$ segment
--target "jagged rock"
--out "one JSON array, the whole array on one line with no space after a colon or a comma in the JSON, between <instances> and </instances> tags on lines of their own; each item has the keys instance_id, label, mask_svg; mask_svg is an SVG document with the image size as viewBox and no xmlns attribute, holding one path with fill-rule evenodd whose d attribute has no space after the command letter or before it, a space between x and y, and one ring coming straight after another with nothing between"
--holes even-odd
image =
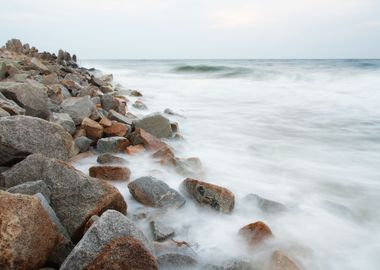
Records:
<instances>
[{"instance_id":1,"label":"jagged rock","mask_svg":"<svg viewBox=\"0 0 380 270\"><path fill-rule=\"evenodd\" d=\"M123 137L127 135L128 131L128 126L125 124L114 121L113 121L111 125L112 126L106 127L104 128L104 132L106 136L119 136Z\"/></svg>"},{"instance_id":2,"label":"jagged rock","mask_svg":"<svg viewBox=\"0 0 380 270\"><path fill-rule=\"evenodd\" d=\"M58 77L56 73L50 73L52 74L44 75L42 79L43 84L48 85L54 85L59 83Z\"/></svg>"},{"instance_id":3,"label":"jagged rock","mask_svg":"<svg viewBox=\"0 0 380 270\"><path fill-rule=\"evenodd\" d=\"M116 188L104 181L90 177L77 170L73 167L66 163L55 159L50 159L38 154L35 154L28 157L23 161L15 165L10 169L3 173L5 187L11 187L28 181L43 180L47 185L51 191L51 205L63 225L67 230L73 240L78 240L82 235L84 226L86 222L92 215L99 214L108 209L115 209L126 214L127 205L122 196Z\"/></svg>"},{"instance_id":4,"label":"jagged rock","mask_svg":"<svg viewBox=\"0 0 380 270\"><path fill-rule=\"evenodd\" d=\"M23 48L22 42L18 39L11 39L7 41L5 46L7 50L15 52L20 53L22 52Z\"/></svg>"},{"instance_id":5,"label":"jagged rock","mask_svg":"<svg viewBox=\"0 0 380 270\"><path fill-rule=\"evenodd\" d=\"M64 60L64 52L61 48L58 52L57 60L58 64L62 64Z\"/></svg>"},{"instance_id":6,"label":"jagged rock","mask_svg":"<svg viewBox=\"0 0 380 270\"><path fill-rule=\"evenodd\" d=\"M59 125L37 118L26 116L13 116L9 117L0 117L0 165L13 164L18 161L33 153L42 153L48 157L57 158L62 160L66 160L74 155L74 144L71 136Z\"/></svg>"},{"instance_id":7,"label":"jagged rock","mask_svg":"<svg viewBox=\"0 0 380 270\"><path fill-rule=\"evenodd\" d=\"M123 115L125 115L126 111L126 103L117 98L109 94L104 94L106 95L101 96L101 100L102 108L107 111L112 110L113 110Z\"/></svg>"},{"instance_id":8,"label":"jagged rock","mask_svg":"<svg viewBox=\"0 0 380 270\"><path fill-rule=\"evenodd\" d=\"M158 208L178 208L184 205L186 201L184 197L175 190L171 188L164 182L160 180L153 177L148 176L146 177L141 177L135 180L128 184L128 188L133 197L139 202L147 206Z\"/></svg>"},{"instance_id":9,"label":"jagged rock","mask_svg":"<svg viewBox=\"0 0 380 270\"><path fill-rule=\"evenodd\" d=\"M91 227L93 223L97 221L99 218L99 216L97 215L93 215L86 223L84 230L84 232L88 232L86 231Z\"/></svg>"},{"instance_id":10,"label":"jagged rock","mask_svg":"<svg viewBox=\"0 0 380 270\"><path fill-rule=\"evenodd\" d=\"M270 264L269 267L266 269L271 270L300 270L300 268L288 257L282 252L282 251L278 250L272 253Z\"/></svg>"},{"instance_id":11,"label":"jagged rock","mask_svg":"<svg viewBox=\"0 0 380 270\"><path fill-rule=\"evenodd\" d=\"M182 182L181 186L181 190L199 203L208 205L212 208L219 211L227 213L231 212L233 210L235 201L233 193L227 189L222 187L201 181L189 178L187 178Z\"/></svg>"},{"instance_id":12,"label":"jagged rock","mask_svg":"<svg viewBox=\"0 0 380 270\"><path fill-rule=\"evenodd\" d=\"M7 192L14 193L18 193L30 195L34 195L38 193L44 194L43 195L50 204L51 192L50 190L44 181L40 180L37 181L31 181L23 183L7 189Z\"/></svg>"},{"instance_id":13,"label":"jagged rock","mask_svg":"<svg viewBox=\"0 0 380 270\"><path fill-rule=\"evenodd\" d=\"M77 82L73 80L67 79L66 78L61 81L61 84L69 90L73 96L77 96L80 91L82 90L82 86Z\"/></svg>"},{"instance_id":14,"label":"jagged rock","mask_svg":"<svg viewBox=\"0 0 380 270\"><path fill-rule=\"evenodd\" d=\"M81 127L83 129L86 131L86 136L90 138L90 139L97 140L103 137L103 130L104 132L103 126L102 126L97 122L86 117L82 120Z\"/></svg>"},{"instance_id":15,"label":"jagged rock","mask_svg":"<svg viewBox=\"0 0 380 270\"><path fill-rule=\"evenodd\" d=\"M49 115L48 104L47 88L43 85L35 81L30 80L25 83L7 82L0 82L0 92L6 97L14 101L21 106L26 110L26 115L37 117L44 119L48 119Z\"/></svg>"},{"instance_id":16,"label":"jagged rock","mask_svg":"<svg viewBox=\"0 0 380 270\"><path fill-rule=\"evenodd\" d=\"M0 190L0 218L1 222L0 231L0 245L1 249L0 256L0 263L1 269L8 270L14 269L21 270L35 269L43 266L47 260L55 245L58 238L58 232L56 227L51 221L47 213L41 204L38 198L33 196L20 194L14 194L6 192Z\"/></svg>"},{"instance_id":17,"label":"jagged rock","mask_svg":"<svg viewBox=\"0 0 380 270\"><path fill-rule=\"evenodd\" d=\"M153 239L156 241L164 241L174 236L175 232L173 228L162 223L163 222L152 220L150 223L151 230L153 235Z\"/></svg>"},{"instance_id":18,"label":"jagged rock","mask_svg":"<svg viewBox=\"0 0 380 270\"><path fill-rule=\"evenodd\" d=\"M125 152L129 155L133 155L141 153L145 151L145 149L144 145L140 144L136 144L138 145L134 145L128 146L125 150Z\"/></svg>"},{"instance_id":19,"label":"jagged rock","mask_svg":"<svg viewBox=\"0 0 380 270\"><path fill-rule=\"evenodd\" d=\"M280 213L286 211L286 207L282 204L274 201L263 198L256 194L249 194L242 199L246 206L247 206L251 205L258 208L262 211L266 213Z\"/></svg>"},{"instance_id":20,"label":"jagged rock","mask_svg":"<svg viewBox=\"0 0 380 270\"><path fill-rule=\"evenodd\" d=\"M10 116L10 113L9 113L0 107L0 117Z\"/></svg>"},{"instance_id":21,"label":"jagged rock","mask_svg":"<svg viewBox=\"0 0 380 270\"><path fill-rule=\"evenodd\" d=\"M51 113L50 118L50 122L52 122L58 124L63 127L66 131L72 135L75 133L76 129L75 123L74 122L68 113Z\"/></svg>"},{"instance_id":22,"label":"jagged rock","mask_svg":"<svg viewBox=\"0 0 380 270\"><path fill-rule=\"evenodd\" d=\"M71 117L76 125L80 125L83 120L83 119L87 117L92 118L91 116L93 116L96 112L96 108L94 104L92 102L90 97L88 96L84 96L86 97L73 97L65 99L61 104L62 107L65 113L68 113Z\"/></svg>"},{"instance_id":23,"label":"jagged rock","mask_svg":"<svg viewBox=\"0 0 380 270\"><path fill-rule=\"evenodd\" d=\"M33 57L30 62L31 62L32 66L37 69L43 72L47 72L50 70L42 63L41 62L41 61L34 57Z\"/></svg>"},{"instance_id":24,"label":"jagged rock","mask_svg":"<svg viewBox=\"0 0 380 270\"><path fill-rule=\"evenodd\" d=\"M157 269L157 265L154 256L152 255L153 249L151 244L140 230L135 225L130 219L116 211L108 210L90 227L86 233L61 266L60 270L103 269L128 269L145 270Z\"/></svg>"},{"instance_id":25,"label":"jagged rock","mask_svg":"<svg viewBox=\"0 0 380 270\"><path fill-rule=\"evenodd\" d=\"M170 122L167 118L158 113L154 113L146 116L140 119L134 121L134 125L136 129L139 128L143 129L154 136L158 138L169 138L172 136L172 132Z\"/></svg>"},{"instance_id":26,"label":"jagged rock","mask_svg":"<svg viewBox=\"0 0 380 270\"><path fill-rule=\"evenodd\" d=\"M110 137L106 138L103 138L97 141L97 149L100 153L115 152L113 153L124 151L126 148L130 143L127 138L121 137Z\"/></svg>"},{"instance_id":27,"label":"jagged rock","mask_svg":"<svg viewBox=\"0 0 380 270\"><path fill-rule=\"evenodd\" d=\"M151 134L142 129L138 128L133 133L128 136L128 138L134 146L135 145L142 144L148 149L155 152L161 149L165 149L169 148L169 146Z\"/></svg>"},{"instance_id":28,"label":"jagged rock","mask_svg":"<svg viewBox=\"0 0 380 270\"><path fill-rule=\"evenodd\" d=\"M245 226L239 230L239 235L243 236L247 241L250 246L255 247L259 245L264 243L267 240L273 237L272 231L270 229L264 222L258 221L259 222L252 223Z\"/></svg>"},{"instance_id":29,"label":"jagged rock","mask_svg":"<svg viewBox=\"0 0 380 270\"><path fill-rule=\"evenodd\" d=\"M81 153L88 151L91 145L94 141L85 136L82 136L75 139L75 143L78 147Z\"/></svg>"},{"instance_id":30,"label":"jagged rock","mask_svg":"<svg viewBox=\"0 0 380 270\"><path fill-rule=\"evenodd\" d=\"M112 110L109 110L108 115L107 117L111 120L113 120L126 124L130 126L133 124L133 120L136 118L129 115L127 116L125 116L119 113L114 110L110 109Z\"/></svg>"},{"instance_id":31,"label":"jagged rock","mask_svg":"<svg viewBox=\"0 0 380 270\"><path fill-rule=\"evenodd\" d=\"M112 86L110 85L103 85L99 87L102 93L109 94L107 93L112 93L114 90Z\"/></svg>"},{"instance_id":32,"label":"jagged rock","mask_svg":"<svg viewBox=\"0 0 380 270\"><path fill-rule=\"evenodd\" d=\"M25 115L25 109L20 107L17 103L12 100L7 99L0 91L0 107L11 115Z\"/></svg>"},{"instance_id":33,"label":"jagged rock","mask_svg":"<svg viewBox=\"0 0 380 270\"><path fill-rule=\"evenodd\" d=\"M126 160L120 157L115 156L108 153L103 153L105 154L100 154L97 159L97 162L101 164L122 164L127 162Z\"/></svg>"},{"instance_id":34,"label":"jagged rock","mask_svg":"<svg viewBox=\"0 0 380 270\"><path fill-rule=\"evenodd\" d=\"M160 269L180 269L190 267L195 267L198 262L198 258L196 253L189 247L184 243L182 245L169 241L162 243L155 243L156 254L158 264Z\"/></svg>"},{"instance_id":35,"label":"jagged rock","mask_svg":"<svg viewBox=\"0 0 380 270\"><path fill-rule=\"evenodd\" d=\"M93 166L89 168L89 176L94 177L106 180L117 180L128 181L130 177L131 172L127 167L123 166L111 166L107 165L109 166Z\"/></svg>"}]
</instances>

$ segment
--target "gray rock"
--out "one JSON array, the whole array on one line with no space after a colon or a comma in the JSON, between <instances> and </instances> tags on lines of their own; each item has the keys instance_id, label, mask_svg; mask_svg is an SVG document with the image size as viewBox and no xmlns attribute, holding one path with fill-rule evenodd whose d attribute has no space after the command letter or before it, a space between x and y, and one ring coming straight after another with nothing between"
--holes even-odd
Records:
<instances>
[{"instance_id":1,"label":"gray rock","mask_svg":"<svg viewBox=\"0 0 380 270\"><path fill-rule=\"evenodd\" d=\"M258 208L262 211L268 213L278 213L286 211L286 207L282 204L275 201L269 200L259 196L260 195L254 194L247 194L243 199L243 201L246 206L250 206L251 205Z\"/></svg>"},{"instance_id":2,"label":"gray rock","mask_svg":"<svg viewBox=\"0 0 380 270\"><path fill-rule=\"evenodd\" d=\"M128 163L126 162L128 161L123 158L112 155L108 153L103 153L105 154L100 154L97 158L97 162L101 164L119 164Z\"/></svg>"},{"instance_id":3,"label":"gray rock","mask_svg":"<svg viewBox=\"0 0 380 270\"><path fill-rule=\"evenodd\" d=\"M6 66L5 62L1 62L0 65L0 80L1 80L5 79L7 74L6 73Z\"/></svg>"},{"instance_id":4,"label":"gray rock","mask_svg":"<svg viewBox=\"0 0 380 270\"><path fill-rule=\"evenodd\" d=\"M95 105L100 104L101 104L101 100L99 96L96 96L91 98L92 101Z\"/></svg>"},{"instance_id":5,"label":"gray rock","mask_svg":"<svg viewBox=\"0 0 380 270\"><path fill-rule=\"evenodd\" d=\"M208 264L204 266L204 270L253 270L257 269L253 267L249 259L247 258L236 258L232 259L229 259L217 265L213 264Z\"/></svg>"},{"instance_id":6,"label":"gray rock","mask_svg":"<svg viewBox=\"0 0 380 270\"><path fill-rule=\"evenodd\" d=\"M117 121L131 126L133 124L133 120L136 119L136 118L130 115L125 115L125 116L119 113L114 110L110 109L112 110L109 110L108 115L107 117L111 120Z\"/></svg>"},{"instance_id":7,"label":"gray rock","mask_svg":"<svg viewBox=\"0 0 380 270\"><path fill-rule=\"evenodd\" d=\"M51 192L51 205L60 220L73 240L79 240L82 235L86 221L93 215L99 214L108 209L115 209L124 213L126 212L126 204L122 196L116 188L104 181L87 176L66 163L55 159L49 159L39 154L35 154L29 156L23 161L15 165L10 169L3 173L4 179L4 185L8 188L28 181L43 180L47 185Z\"/></svg>"},{"instance_id":8,"label":"gray rock","mask_svg":"<svg viewBox=\"0 0 380 270\"><path fill-rule=\"evenodd\" d=\"M94 141L85 136L82 136L75 139L75 143L78 147L81 153L88 151L91 145Z\"/></svg>"},{"instance_id":9,"label":"gray rock","mask_svg":"<svg viewBox=\"0 0 380 270\"><path fill-rule=\"evenodd\" d=\"M7 189L7 192L14 193L18 193L30 195L34 195L38 193L44 194L43 195L50 204L51 192L50 190L44 181L40 180L36 181L32 181L26 182L16 186Z\"/></svg>"},{"instance_id":10,"label":"gray rock","mask_svg":"<svg viewBox=\"0 0 380 270\"><path fill-rule=\"evenodd\" d=\"M76 126L69 114L65 113L52 113L50 116L50 122L56 123L63 127L66 131L72 135L76 132Z\"/></svg>"},{"instance_id":11,"label":"gray rock","mask_svg":"<svg viewBox=\"0 0 380 270\"><path fill-rule=\"evenodd\" d=\"M64 112L69 114L73 120L76 125L82 124L81 123L84 118L93 116L96 112L96 107L91 100L92 99L88 96L84 96L86 97L74 97L68 98L63 101L61 105L63 109Z\"/></svg>"},{"instance_id":12,"label":"gray rock","mask_svg":"<svg viewBox=\"0 0 380 270\"><path fill-rule=\"evenodd\" d=\"M198 261L198 256L191 248L184 244L182 245L177 245L176 243L167 241L163 243L155 243L157 261L160 269L180 269L188 267L193 267L197 265Z\"/></svg>"},{"instance_id":13,"label":"gray rock","mask_svg":"<svg viewBox=\"0 0 380 270\"><path fill-rule=\"evenodd\" d=\"M129 145L129 141L126 138L122 137L110 137L106 138L103 138L97 141L97 150L101 153L119 152L125 150L125 148Z\"/></svg>"},{"instance_id":14,"label":"gray rock","mask_svg":"<svg viewBox=\"0 0 380 270\"><path fill-rule=\"evenodd\" d=\"M156 241L165 241L165 240L174 236L175 232L173 228L162 223L163 222L153 220L153 221L150 222L151 231L152 229L153 239Z\"/></svg>"},{"instance_id":15,"label":"gray rock","mask_svg":"<svg viewBox=\"0 0 380 270\"><path fill-rule=\"evenodd\" d=\"M10 114L6 111L0 107L0 117L10 116Z\"/></svg>"},{"instance_id":16,"label":"gray rock","mask_svg":"<svg viewBox=\"0 0 380 270\"><path fill-rule=\"evenodd\" d=\"M18 161L33 153L42 153L48 157L57 158L62 160L66 160L74 155L74 144L71 136L61 126L41 119L28 116L13 116L9 117L0 117L0 165L13 164Z\"/></svg>"},{"instance_id":17,"label":"gray rock","mask_svg":"<svg viewBox=\"0 0 380 270\"><path fill-rule=\"evenodd\" d=\"M106 245L115 240L127 237L132 237L140 241L149 251L153 253L153 246L144 235L129 218L118 212L113 210L108 210L102 214L100 218L90 227L86 233L61 266L60 270L75 270L86 269L86 267L96 260L99 254L106 246Z\"/></svg>"},{"instance_id":18,"label":"gray rock","mask_svg":"<svg viewBox=\"0 0 380 270\"><path fill-rule=\"evenodd\" d=\"M184 197L175 190L171 188L164 182L160 180L153 177L148 176L146 177L142 177L135 180L128 184L129 191L136 200L141 203L148 206L159 208L167 208L172 207L176 208L180 207L184 205L186 201Z\"/></svg>"},{"instance_id":19,"label":"gray rock","mask_svg":"<svg viewBox=\"0 0 380 270\"><path fill-rule=\"evenodd\" d=\"M0 91L0 108L1 108L6 111L11 115L25 115L25 109L20 107L17 103L12 100L7 99Z\"/></svg>"},{"instance_id":20,"label":"gray rock","mask_svg":"<svg viewBox=\"0 0 380 270\"><path fill-rule=\"evenodd\" d=\"M21 106L26 110L26 115L37 117L44 119L48 119L49 115L48 104L47 88L43 85L35 81L28 80L26 83L6 82L0 82L0 92L9 99L14 101Z\"/></svg>"},{"instance_id":21,"label":"gray rock","mask_svg":"<svg viewBox=\"0 0 380 270\"><path fill-rule=\"evenodd\" d=\"M136 100L138 101L136 101L131 105L135 108L141 110L147 110L148 108L142 101Z\"/></svg>"},{"instance_id":22,"label":"gray rock","mask_svg":"<svg viewBox=\"0 0 380 270\"><path fill-rule=\"evenodd\" d=\"M120 108L120 102L114 97L110 94L106 94L102 96L101 95L101 100L102 108L107 111L111 110L111 109L116 111L120 113L121 110L122 112L122 108ZM124 113L125 111L125 104L124 106Z\"/></svg>"},{"instance_id":23,"label":"gray rock","mask_svg":"<svg viewBox=\"0 0 380 270\"><path fill-rule=\"evenodd\" d=\"M182 176L189 177L200 177L203 173L203 167L201 162L199 158L195 157L190 157L192 158L175 158L175 165L174 167L177 173L181 174Z\"/></svg>"},{"instance_id":24,"label":"gray rock","mask_svg":"<svg viewBox=\"0 0 380 270\"><path fill-rule=\"evenodd\" d=\"M53 250L50 254L48 258L48 262L56 265L60 265L65 259L69 254L74 247L74 246L67 231L61 223L55 212L51 207L45 196L40 193L36 194L41 203L41 204L48 214L51 221L57 226L59 234L60 234L60 238Z\"/></svg>"},{"instance_id":25,"label":"gray rock","mask_svg":"<svg viewBox=\"0 0 380 270\"><path fill-rule=\"evenodd\" d=\"M154 113L146 116L140 119L134 121L134 124L135 128L139 128L144 129L144 130L158 138L170 138L172 135L172 131L169 119L165 117L158 113Z\"/></svg>"}]
</instances>

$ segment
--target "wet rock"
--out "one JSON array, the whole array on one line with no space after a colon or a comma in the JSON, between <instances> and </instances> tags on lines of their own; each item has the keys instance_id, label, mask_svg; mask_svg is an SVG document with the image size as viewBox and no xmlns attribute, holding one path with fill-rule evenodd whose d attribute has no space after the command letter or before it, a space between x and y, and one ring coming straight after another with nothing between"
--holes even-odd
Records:
<instances>
[{"instance_id":1,"label":"wet rock","mask_svg":"<svg viewBox=\"0 0 380 270\"><path fill-rule=\"evenodd\" d=\"M101 93L102 92L106 94L109 93L112 93L114 90L112 86L110 85L104 85L100 86Z\"/></svg>"},{"instance_id":2,"label":"wet rock","mask_svg":"<svg viewBox=\"0 0 380 270\"><path fill-rule=\"evenodd\" d=\"M233 210L235 201L233 193L227 189L222 187L201 181L189 178L187 178L182 182L181 186L181 190L186 193L192 198L201 204L205 204L216 210L227 213L231 212Z\"/></svg>"},{"instance_id":3,"label":"wet rock","mask_svg":"<svg viewBox=\"0 0 380 270\"><path fill-rule=\"evenodd\" d=\"M82 123L83 119L87 117L92 118L91 116L95 114L96 110L95 106L92 102L89 96L84 96L86 97L73 97L65 99L61 104L62 107L64 112L69 114L77 126L78 125Z\"/></svg>"},{"instance_id":4,"label":"wet rock","mask_svg":"<svg viewBox=\"0 0 380 270\"><path fill-rule=\"evenodd\" d=\"M43 195L50 204L51 191L50 190L44 181L40 180L37 181L31 181L23 183L7 189L7 192L13 193L17 193L29 195L34 195L38 193L44 194Z\"/></svg>"},{"instance_id":5,"label":"wet rock","mask_svg":"<svg viewBox=\"0 0 380 270\"><path fill-rule=\"evenodd\" d=\"M72 135L75 133L76 129L75 123L74 122L68 113L52 113L50 116L50 122L52 122L58 124L63 127L66 131Z\"/></svg>"},{"instance_id":6,"label":"wet rock","mask_svg":"<svg viewBox=\"0 0 380 270\"><path fill-rule=\"evenodd\" d=\"M240 235L244 237L246 239L250 246L254 247L264 243L267 240L273 237L272 231L270 229L264 222L258 221L257 222L249 224L240 229L239 234Z\"/></svg>"},{"instance_id":7,"label":"wet rock","mask_svg":"<svg viewBox=\"0 0 380 270\"><path fill-rule=\"evenodd\" d=\"M134 145L128 146L125 150L125 152L129 155L133 155L141 153L145 151L145 147L141 144L137 144L139 145Z\"/></svg>"},{"instance_id":8,"label":"wet rock","mask_svg":"<svg viewBox=\"0 0 380 270\"><path fill-rule=\"evenodd\" d=\"M141 97L143 96L141 92L137 90L128 90L128 95L137 97Z\"/></svg>"},{"instance_id":9,"label":"wet rock","mask_svg":"<svg viewBox=\"0 0 380 270\"><path fill-rule=\"evenodd\" d=\"M164 241L174 236L175 232L173 228L162 223L163 222L153 220L153 221L150 222L150 227L153 235L153 239L156 241Z\"/></svg>"},{"instance_id":10,"label":"wet rock","mask_svg":"<svg viewBox=\"0 0 380 270\"><path fill-rule=\"evenodd\" d=\"M173 133L175 133L179 132L179 126L177 122L173 123L171 123L171 128Z\"/></svg>"},{"instance_id":11,"label":"wet rock","mask_svg":"<svg viewBox=\"0 0 380 270\"><path fill-rule=\"evenodd\" d=\"M104 132L106 136L120 136L122 137L127 135L128 131L128 126L125 124L114 121L111 124L111 126L107 127L104 128Z\"/></svg>"},{"instance_id":12,"label":"wet rock","mask_svg":"<svg viewBox=\"0 0 380 270\"><path fill-rule=\"evenodd\" d=\"M7 99L0 91L0 108L7 112L11 115L25 115L25 109L20 107L17 103L12 100Z\"/></svg>"},{"instance_id":13,"label":"wet rock","mask_svg":"<svg viewBox=\"0 0 380 270\"><path fill-rule=\"evenodd\" d=\"M107 117L111 120L112 120L126 124L132 127L133 121L135 118L130 115L126 116L119 113L114 110L110 109L112 110L109 110L108 115Z\"/></svg>"},{"instance_id":14,"label":"wet rock","mask_svg":"<svg viewBox=\"0 0 380 270\"><path fill-rule=\"evenodd\" d=\"M208 270L253 270L257 269L253 267L249 259L245 258L232 258L234 259L229 259L223 262L219 265L208 265L204 267Z\"/></svg>"},{"instance_id":15,"label":"wet rock","mask_svg":"<svg viewBox=\"0 0 380 270\"><path fill-rule=\"evenodd\" d=\"M80 153L83 153L89 150L91 145L94 141L85 136L82 136L75 139L75 144L78 146Z\"/></svg>"},{"instance_id":16,"label":"wet rock","mask_svg":"<svg viewBox=\"0 0 380 270\"><path fill-rule=\"evenodd\" d=\"M93 166L89 168L89 176L94 177L106 180L118 180L129 181L130 176L131 172L130 171L127 167L121 166Z\"/></svg>"},{"instance_id":17,"label":"wet rock","mask_svg":"<svg viewBox=\"0 0 380 270\"><path fill-rule=\"evenodd\" d=\"M176 159L174 154L170 147L166 146L165 146L154 152L152 156L155 158L159 158L162 165L169 165L167 164L175 165L175 161Z\"/></svg>"},{"instance_id":18,"label":"wet rock","mask_svg":"<svg viewBox=\"0 0 380 270\"><path fill-rule=\"evenodd\" d=\"M73 240L79 239L82 235L84 226L87 220L93 215L100 214L109 209L115 209L125 214L127 208L126 204L122 196L116 188L104 181L90 177L77 170L68 164L55 159L50 159L38 154L35 154L28 157L23 161L15 165L10 169L3 173L5 187L11 187L29 181L43 180L47 185L51 192L51 205L63 225L67 230Z\"/></svg>"},{"instance_id":19,"label":"wet rock","mask_svg":"<svg viewBox=\"0 0 380 270\"><path fill-rule=\"evenodd\" d=\"M136 101L134 101L136 102L132 104L133 107L137 109L143 110L147 110L148 108L142 101L138 100Z\"/></svg>"},{"instance_id":20,"label":"wet rock","mask_svg":"<svg viewBox=\"0 0 380 270\"><path fill-rule=\"evenodd\" d=\"M97 122L86 117L82 120L81 127L81 128L85 130L86 132L86 136L90 138L90 139L97 140L101 138L102 138L104 130L102 125L101 125Z\"/></svg>"},{"instance_id":21,"label":"wet rock","mask_svg":"<svg viewBox=\"0 0 380 270\"><path fill-rule=\"evenodd\" d=\"M175 158L171 160L174 167L177 173L181 174L182 176L189 177L198 177L202 175L203 173L203 167L201 162L199 158L195 157L190 157L192 158Z\"/></svg>"},{"instance_id":22,"label":"wet rock","mask_svg":"<svg viewBox=\"0 0 380 270\"><path fill-rule=\"evenodd\" d=\"M66 160L74 155L74 144L71 136L59 125L37 118L26 116L13 116L9 117L0 117L0 165L13 164L18 161L33 153L42 153L48 157L57 158L62 160Z\"/></svg>"},{"instance_id":23,"label":"wet rock","mask_svg":"<svg viewBox=\"0 0 380 270\"><path fill-rule=\"evenodd\" d=\"M97 141L97 149L100 153L104 153L111 152L109 153L115 152L113 153L124 151L129 144L130 144L128 140L126 138L122 137L110 137L106 138L103 138Z\"/></svg>"},{"instance_id":24,"label":"wet rock","mask_svg":"<svg viewBox=\"0 0 380 270\"><path fill-rule=\"evenodd\" d=\"M258 208L262 211L266 213L280 213L286 211L286 207L282 204L275 201L269 200L259 196L260 195L254 194L249 194L243 198L243 202L247 205L251 205Z\"/></svg>"},{"instance_id":25,"label":"wet rock","mask_svg":"<svg viewBox=\"0 0 380 270\"><path fill-rule=\"evenodd\" d=\"M154 113L146 116L140 119L134 121L134 125L136 129L140 128L158 138L169 138L172 136L172 132L170 122L167 118L158 113Z\"/></svg>"},{"instance_id":26,"label":"wet rock","mask_svg":"<svg viewBox=\"0 0 380 270\"><path fill-rule=\"evenodd\" d=\"M172 115L181 117L185 117L181 115L177 113L176 113L172 110L170 108L166 108L164 111L164 113L169 114L167 115Z\"/></svg>"},{"instance_id":27,"label":"wet rock","mask_svg":"<svg viewBox=\"0 0 380 270\"><path fill-rule=\"evenodd\" d=\"M163 243L155 243L157 261L160 269L179 269L196 266L198 262L198 258L196 253L188 246L187 246L185 242L180 242L176 243L172 241L168 241Z\"/></svg>"},{"instance_id":28,"label":"wet rock","mask_svg":"<svg viewBox=\"0 0 380 270\"><path fill-rule=\"evenodd\" d=\"M147 149L152 151L155 152L159 150L164 148L168 148L168 145L163 142L159 139L144 130L139 128L140 129L136 129L130 136L127 137L129 138L133 145L143 144Z\"/></svg>"},{"instance_id":29,"label":"wet rock","mask_svg":"<svg viewBox=\"0 0 380 270\"><path fill-rule=\"evenodd\" d=\"M97 162L101 164L122 164L127 162L126 160L120 157L115 156L108 153L103 153L105 154L100 154L97 159Z\"/></svg>"},{"instance_id":30,"label":"wet rock","mask_svg":"<svg viewBox=\"0 0 380 270\"><path fill-rule=\"evenodd\" d=\"M269 267L266 269L271 270L300 270L300 268L288 257L281 251L278 250L272 253L271 260Z\"/></svg>"},{"instance_id":31,"label":"wet rock","mask_svg":"<svg viewBox=\"0 0 380 270\"><path fill-rule=\"evenodd\" d=\"M147 206L158 208L178 208L184 205L186 201L184 197L175 190L171 188L164 182L160 180L153 177L147 176L149 177L141 177L135 180L128 184L129 191L136 200L141 203Z\"/></svg>"},{"instance_id":32,"label":"wet rock","mask_svg":"<svg viewBox=\"0 0 380 270\"><path fill-rule=\"evenodd\" d=\"M22 270L35 269L43 266L47 260L55 245L58 238L58 232L56 226L51 222L47 213L37 198L29 195L13 194L6 192L0 190L0 218L1 222L0 231L1 246L0 259L0 264L2 269L18 269Z\"/></svg>"},{"instance_id":33,"label":"wet rock","mask_svg":"<svg viewBox=\"0 0 380 270\"><path fill-rule=\"evenodd\" d=\"M152 254L153 248L151 244L144 235L129 218L116 211L108 210L91 226L83 237L61 266L60 270L99 269L157 269L156 262Z\"/></svg>"},{"instance_id":34,"label":"wet rock","mask_svg":"<svg viewBox=\"0 0 380 270\"><path fill-rule=\"evenodd\" d=\"M48 258L48 262L55 265L60 265L68 255L74 247L74 246L66 230L61 223L55 212L51 207L49 203L46 199L41 193L37 193L36 196L40 201L41 204L48 214L50 219L53 224L55 224L58 229L58 238L55 246Z\"/></svg>"},{"instance_id":35,"label":"wet rock","mask_svg":"<svg viewBox=\"0 0 380 270\"><path fill-rule=\"evenodd\" d=\"M44 119L48 119L49 115L48 104L47 88L43 85L35 81L29 81L25 83L9 82L0 82L0 92L6 97L14 101L25 109L27 115L38 117Z\"/></svg>"}]
</instances>

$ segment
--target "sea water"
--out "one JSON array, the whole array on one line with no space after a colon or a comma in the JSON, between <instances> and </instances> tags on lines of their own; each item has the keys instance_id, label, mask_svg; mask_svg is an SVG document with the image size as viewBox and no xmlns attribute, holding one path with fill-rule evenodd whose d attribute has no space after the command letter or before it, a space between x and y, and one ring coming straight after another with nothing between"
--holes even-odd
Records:
<instances>
[{"instance_id":1,"label":"sea water","mask_svg":"<svg viewBox=\"0 0 380 270\"><path fill-rule=\"evenodd\" d=\"M184 208L164 214L162 219L176 229L175 240L188 242L203 262L219 262L229 258L239 257L250 258L259 265L260 257L268 256L271 249L281 249L304 269L313 270L380 270L380 60L93 60L81 62L84 66L97 68L106 73L113 73L115 81L130 89L139 89L144 95L141 99L150 109L141 111L129 106L131 112L139 116L169 108L183 117L166 115L174 122L178 122L184 141L168 141L178 157L200 157L203 167L202 180L228 188L235 194L235 210L230 214L218 213L188 200ZM184 177L167 167L162 167L146 153L138 156L121 155L128 160L133 179L142 176L152 175L164 181L177 190ZM265 222L271 229L276 238L267 248L250 250L238 235L240 227L259 220ZM275 214L266 213L244 201L244 196L251 193L285 204L287 211ZM141 206L130 195L126 183L115 183L128 203L130 215ZM96 163L94 157L78 162L77 167L88 173L88 167Z\"/></svg>"}]
</instances>

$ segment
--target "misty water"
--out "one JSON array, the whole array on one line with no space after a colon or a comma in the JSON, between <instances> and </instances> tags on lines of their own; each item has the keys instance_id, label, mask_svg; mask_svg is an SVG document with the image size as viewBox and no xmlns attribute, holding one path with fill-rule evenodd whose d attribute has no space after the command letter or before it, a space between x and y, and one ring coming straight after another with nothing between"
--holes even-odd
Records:
<instances>
[{"instance_id":1,"label":"misty water","mask_svg":"<svg viewBox=\"0 0 380 270\"><path fill-rule=\"evenodd\" d=\"M225 214L201 207L189 199L183 208L163 214L162 219L176 229L175 240L188 241L204 262L215 262L234 257L249 258L258 265L274 249L281 249L304 269L313 270L349 270L353 269L380 270L380 60L228 60L198 61L194 60L152 61L123 60L107 61L82 61L83 66L97 68L107 73L113 73L115 81L128 88L141 90L144 95L141 99L150 108L146 111L140 111L129 105L131 113L143 115L169 108L185 117L167 116L174 122L178 122L184 141L168 140L178 157L200 157L203 167L202 180L228 188L235 194L236 204L232 214ZM148 153L132 157L123 155L129 162L132 180L141 176L151 175L163 180L177 190L184 177L167 167L160 166ZM259 220L264 221L271 229L276 238L263 248L253 251L247 248L237 233L242 226ZM282 213L266 213L242 199L250 192L284 204L288 210ZM128 202L129 216L141 206L130 195L126 183L115 183ZM77 166L88 174L88 167L96 163L95 157L80 160Z\"/></svg>"}]
</instances>

